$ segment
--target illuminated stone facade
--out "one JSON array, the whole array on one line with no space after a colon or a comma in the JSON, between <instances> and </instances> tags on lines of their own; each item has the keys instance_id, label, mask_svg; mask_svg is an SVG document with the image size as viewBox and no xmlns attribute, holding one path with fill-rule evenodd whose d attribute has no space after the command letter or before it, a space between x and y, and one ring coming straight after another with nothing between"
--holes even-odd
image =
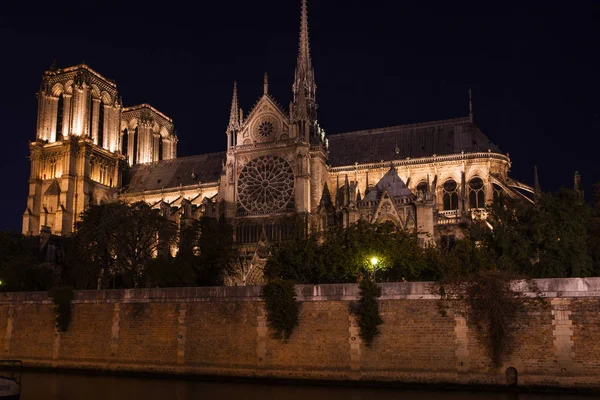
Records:
<instances>
[{"instance_id":1,"label":"illuminated stone facade","mask_svg":"<svg viewBox=\"0 0 600 400\"><path fill-rule=\"evenodd\" d=\"M40 90L37 140L31 144L31 167L30 192L23 221L23 233L36 235L46 225L56 234L69 234L78 216L88 205L118 199L128 202L144 200L179 224L204 215L226 218L235 227L235 239L240 249L248 254L251 265L259 265L270 242L288 239L300 227L305 231L321 231L336 225L346 226L359 220L374 222L390 221L407 230L419 232L423 243L431 240L444 244L461 234L460 224L485 214L484 209L501 190L511 196L529 199L523 192L533 192L532 188L508 178L511 161L473 123L472 113L462 118L355 132L326 135L317 120L316 84L310 55L306 0L302 4L299 52L292 90L294 95L287 111L269 93L268 76L264 76L264 92L251 112L245 116L239 105L237 90L234 86L229 122L223 138L227 151L182 158L176 158L177 138L174 133L173 121L149 105L123 108L115 84L84 65L45 72ZM247 283L255 281L259 275L253 266L241 281Z\"/></svg>"}]
</instances>

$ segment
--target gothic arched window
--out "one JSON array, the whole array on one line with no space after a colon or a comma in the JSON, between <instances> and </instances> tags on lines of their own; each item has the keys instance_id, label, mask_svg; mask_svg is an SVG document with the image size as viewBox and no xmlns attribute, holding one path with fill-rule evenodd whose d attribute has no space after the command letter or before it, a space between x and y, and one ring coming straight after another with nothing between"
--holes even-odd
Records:
<instances>
[{"instance_id":1,"label":"gothic arched window","mask_svg":"<svg viewBox=\"0 0 600 400\"><path fill-rule=\"evenodd\" d=\"M133 147L133 151L131 159L131 163L132 165L136 164L138 160L137 156L138 148L138 127L136 127L134 132Z\"/></svg>"},{"instance_id":2,"label":"gothic arched window","mask_svg":"<svg viewBox=\"0 0 600 400\"><path fill-rule=\"evenodd\" d=\"M104 147L104 140L103 142L104 136L104 105L101 101L99 105L98 126L98 145L102 147Z\"/></svg>"},{"instance_id":3,"label":"gothic arched window","mask_svg":"<svg viewBox=\"0 0 600 400\"><path fill-rule=\"evenodd\" d=\"M93 126L93 118L94 120L93 109L94 109L93 105L94 103L93 98L90 94L89 104L88 121L88 125L89 135L92 139L94 137Z\"/></svg>"},{"instance_id":4,"label":"gothic arched window","mask_svg":"<svg viewBox=\"0 0 600 400\"><path fill-rule=\"evenodd\" d=\"M129 136L128 133L128 129L124 129L121 141L121 153L126 156L127 160L129 160L128 147Z\"/></svg>"},{"instance_id":5,"label":"gothic arched window","mask_svg":"<svg viewBox=\"0 0 600 400\"><path fill-rule=\"evenodd\" d=\"M456 182L452 179L446 181L443 185L443 207L444 211L450 210L454 210L458 209L458 194L457 190L458 186Z\"/></svg>"},{"instance_id":6,"label":"gothic arched window","mask_svg":"<svg viewBox=\"0 0 600 400\"><path fill-rule=\"evenodd\" d=\"M64 101L63 94L61 93L58 98L57 110L56 133L56 140L58 141L63 139L63 128L64 106Z\"/></svg>"},{"instance_id":7,"label":"gothic arched window","mask_svg":"<svg viewBox=\"0 0 600 400\"><path fill-rule=\"evenodd\" d=\"M481 178L477 177L473 177L469 182L469 203L471 209L481 208L485 208L485 195L484 184Z\"/></svg>"},{"instance_id":8,"label":"gothic arched window","mask_svg":"<svg viewBox=\"0 0 600 400\"><path fill-rule=\"evenodd\" d=\"M428 193L428 186L427 182L421 182L416 186L417 193L421 193L424 194Z\"/></svg>"},{"instance_id":9,"label":"gothic arched window","mask_svg":"<svg viewBox=\"0 0 600 400\"><path fill-rule=\"evenodd\" d=\"M162 136L159 137L158 146L158 159L159 161L163 160L163 140Z\"/></svg>"}]
</instances>

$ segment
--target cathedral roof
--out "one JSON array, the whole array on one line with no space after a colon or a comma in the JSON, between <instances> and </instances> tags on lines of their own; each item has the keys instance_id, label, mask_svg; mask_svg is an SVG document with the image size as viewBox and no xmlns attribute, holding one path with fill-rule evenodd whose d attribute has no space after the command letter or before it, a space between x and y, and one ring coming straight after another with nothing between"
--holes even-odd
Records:
<instances>
[{"instance_id":1,"label":"cathedral roof","mask_svg":"<svg viewBox=\"0 0 600 400\"><path fill-rule=\"evenodd\" d=\"M361 164L410 158L417 158L461 153L461 151L470 152L487 152L489 148L492 152L501 153L500 149L495 145L471 122L469 117L399 126L329 135L329 162L332 167L351 165L357 163Z\"/></svg>"},{"instance_id":2,"label":"cathedral roof","mask_svg":"<svg viewBox=\"0 0 600 400\"><path fill-rule=\"evenodd\" d=\"M225 152L220 152L180 158L152 163L134 165L130 170L128 174L128 184L126 187L126 192L138 192L173 188L181 186L187 186L205 183L218 182L222 171L222 164L225 158Z\"/></svg>"},{"instance_id":3,"label":"cathedral roof","mask_svg":"<svg viewBox=\"0 0 600 400\"><path fill-rule=\"evenodd\" d=\"M366 201L374 201L380 198L384 191L387 191L392 198L409 196L410 197L414 195L398 175L395 168L391 167L390 169L377 184L373 190L370 190L363 200Z\"/></svg>"}]
</instances>

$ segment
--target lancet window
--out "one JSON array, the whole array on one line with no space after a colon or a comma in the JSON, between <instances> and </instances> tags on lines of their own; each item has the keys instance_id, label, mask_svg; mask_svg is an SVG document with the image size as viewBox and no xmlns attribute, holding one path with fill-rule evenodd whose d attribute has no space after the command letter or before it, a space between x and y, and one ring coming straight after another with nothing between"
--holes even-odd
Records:
<instances>
[{"instance_id":1,"label":"lancet window","mask_svg":"<svg viewBox=\"0 0 600 400\"><path fill-rule=\"evenodd\" d=\"M471 209L481 208L485 208L485 195L484 184L482 179L478 177L473 177L469 182L469 203Z\"/></svg>"},{"instance_id":2,"label":"lancet window","mask_svg":"<svg viewBox=\"0 0 600 400\"><path fill-rule=\"evenodd\" d=\"M57 110L56 131L56 140L58 141L63 139L63 128L64 106L64 98L62 93L61 93L58 98Z\"/></svg>"},{"instance_id":3,"label":"lancet window","mask_svg":"<svg viewBox=\"0 0 600 400\"><path fill-rule=\"evenodd\" d=\"M458 186L455 180L449 179L444 183L442 188L443 192L443 207L444 211L453 210L458 210Z\"/></svg>"}]
</instances>

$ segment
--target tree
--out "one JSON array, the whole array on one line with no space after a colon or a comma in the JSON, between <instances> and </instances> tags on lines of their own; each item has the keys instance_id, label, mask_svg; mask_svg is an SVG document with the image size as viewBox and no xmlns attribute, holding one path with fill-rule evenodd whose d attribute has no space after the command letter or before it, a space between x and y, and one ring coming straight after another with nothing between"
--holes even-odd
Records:
<instances>
[{"instance_id":1,"label":"tree","mask_svg":"<svg viewBox=\"0 0 600 400\"><path fill-rule=\"evenodd\" d=\"M0 232L0 289L4 291L32 291L47 290L52 287L58 276L58 272L54 266L43 262L39 256L38 239L26 237L19 233L11 232Z\"/></svg>"},{"instance_id":2,"label":"tree","mask_svg":"<svg viewBox=\"0 0 600 400\"><path fill-rule=\"evenodd\" d=\"M179 251L175 260L175 265L186 271L193 271L195 278L194 284L201 286L218 286L223 285L226 277L236 273L235 264L238 254L233 242L233 227L224 221L204 216L198 220L191 221L182 229L180 234Z\"/></svg>"},{"instance_id":3,"label":"tree","mask_svg":"<svg viewBox=\"0 0 600 400\"><path fill-rule=\"evenodd\" d=\"M592 260L589 254L588 245L588 226L590 215L590 211L580 192L566 189L562 189L554 195L545 193L540 196L538 204L533 214L532 229L532 235L537 254L537 261L532 271L532 276L541 278L548 277L556 278L567 277L581 277L590 275Z\"/></svg>"},{"instance_id":4,"label":"tree","mask_svg":"<svg viewBox=\"0 0 600 400\"><path fill-rule=\"evenodd\" d=\"M73 278L78 288L92 288L99 278L101 287L109 287L111 281L113 287L138 287L151 285L148 268L157 256L167 257L171 247L176 243L177 227L175 223L162 216L143 201L128 205L122 202L115 202L91 207L83 213L81 221L77 223L72 252L70 258Z\"/></svg>"},{"instance_id":5,"label":"tree","mask_svg":"<svg viewBox=\"0 0 600 400\"><path fill-rule=\"evenodd\" d=\"M272 255L267 262L264 275L268 278L281 277L299 283L319 284L324 283L356 282L359 276L373 273L373 267L370 262L373 257L377 257L376 276L379 281L389 281L405 279L420 279L426 267L423 249L419 247L417 236L406 232L390 223L372 224L361 221L346 228L336 227L323 234L319 233L280 244L274 247Z\"/></svg>"},{"instance_id":6,"label":"tree","mask_svg":"<svg viewBox=\"0 0 600 400\"><path fill-rule=\"evenodd\" d=\"M588 244L589 254L592 261L592 272L593 276L600 276L600 183L596 183L593 187L593 200L590 212Z\"/></svg>"}]
</instances>

